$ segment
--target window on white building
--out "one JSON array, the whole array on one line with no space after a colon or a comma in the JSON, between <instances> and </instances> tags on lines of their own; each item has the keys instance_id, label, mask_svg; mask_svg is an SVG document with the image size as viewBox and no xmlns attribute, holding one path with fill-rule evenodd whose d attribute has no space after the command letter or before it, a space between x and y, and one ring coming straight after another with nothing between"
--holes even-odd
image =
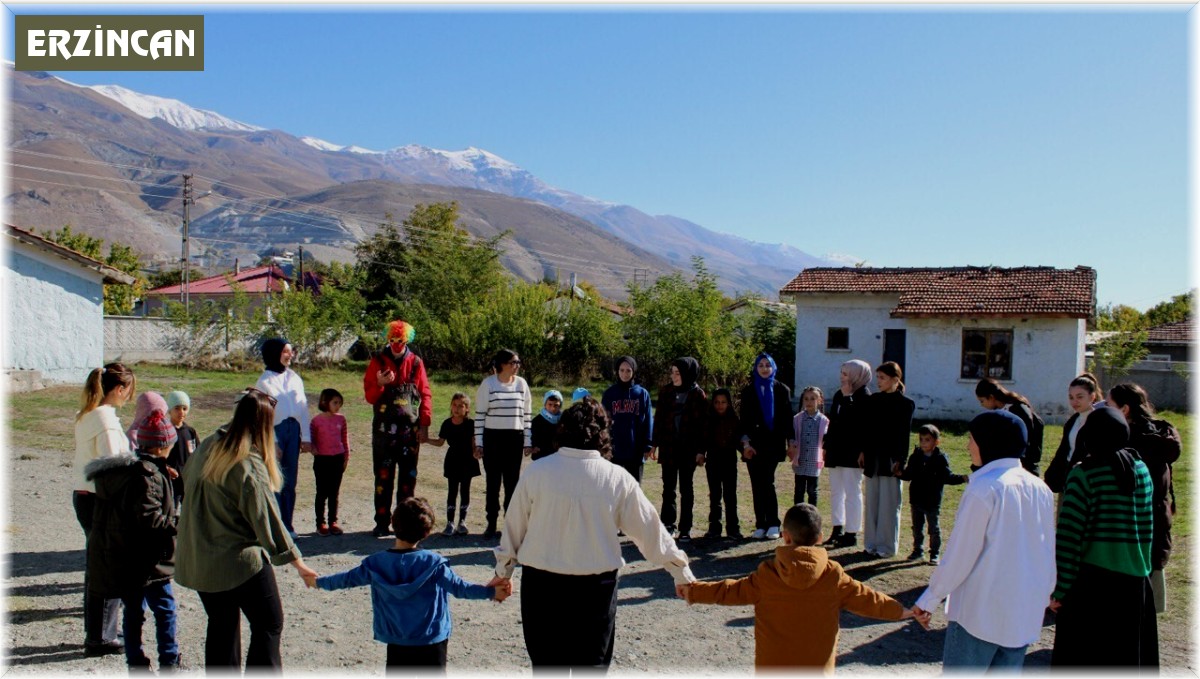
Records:
<instances>
[{"instance_id":1,"label":"window on white building","mask_svg":"<svg viewBox=\"0 0 1200 679\"><path fill-rule=\"evenodd\" d=\"M849 350L849 329L844 327L829 327L827 330L827 349L838 349Z\"/></svg>"},{"instance_id":2,"label":"window on white building","mask_svg":"<svg viewBox=\"0 0 1200 679\"><path fill-rule=\"evenodd\" d=\"M962 337L962 358L961 379L979 379L989 377L999 380L1012 380L1012 354L1013 330L964 329Z\"/></svg>"}]
</instances>

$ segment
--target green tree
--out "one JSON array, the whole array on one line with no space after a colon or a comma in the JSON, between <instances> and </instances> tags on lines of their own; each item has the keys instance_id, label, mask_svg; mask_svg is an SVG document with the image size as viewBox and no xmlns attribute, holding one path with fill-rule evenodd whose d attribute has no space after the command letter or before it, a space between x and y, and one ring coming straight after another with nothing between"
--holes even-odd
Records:
<instances>
[{"instance_id":1,"label":"green tree","mask_svg":"<svg viewBox=\"0 0 1200 679\"><path fill-rule=\"evenodd\" d=\"M633 353L647 367L639 372L649 379L661 379L674 357L688 355L695 357L700 362L706 383L736 387L744 381L756 351L748 338L738 331L738 321L731 315L722 313L726 300L717 287L715 277L705 268L702 258L693 258L694 275L689 282L679 273L661 277L651 286L644 288L629 285L629 313L622 322L622 330Z\"/></svg>"},{"instance_id":2,"label":"green tree","mask_svg":"<svg viewBox=\"0 0 1200 679\"><path fill-rule=\"evenodd\" d=\"M757 311L748 317L748 327L750 343L760 351L765 351L773 357L777 366L776 379L792 389L795 378L796 328L796 316L791 311L768 307L757 307Z\"/></svg>"},{"instance_id":3,"label":"green tree","mask_svg":"<svg viewBox=\"0 0 1200 679\"><path fill-rule=\"evenodd\" d=\"M1196 290L1187 293L1174 296L1168 301L1162 302L1148 309L1145 315L1148 327L1153 327L1169 323L1190 319L1193 315Z\"/></svg>"},{"instance_id":4,"label":"green tree","mask_svg":"<svg viewBox=\"0 0 1200 679\"><path fill-rule=\"evenodd\" d=\"M1101 331L1134 330L1148 327L1146 317L1138 310L1127 305L1119 304L1101 306L1097 311L1094 329Z\"/></svg>"}]
</instances>

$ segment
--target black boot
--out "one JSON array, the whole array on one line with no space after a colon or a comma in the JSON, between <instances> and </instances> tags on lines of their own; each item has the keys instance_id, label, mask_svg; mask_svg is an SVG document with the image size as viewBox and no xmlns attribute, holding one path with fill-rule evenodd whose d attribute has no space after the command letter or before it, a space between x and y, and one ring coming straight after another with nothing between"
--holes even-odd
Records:
<instances>
[{"instance_id":1,"label":"black boot","mask_svg":"<svg viewBox=\"0 0 1200 679\"><path fill-rule=\"evenodd\" d=\"M837 548L846 547L853 547L857 545L857 534L855 533L848 532L840 536L836 545Z\"/></svg>"},{"instance_id":2,"label":"black boot","mask_svg":"<svg viewBox=\"0 0 1200 679\"><path fill-rule=\"evenodd\" d=\"M821 546L828 547L835 547L843 533L843 526L834 526L832 534L825 542L821 543Z\"/></svg>"},{"instance_id":3,"label":"black boot","mask_svg":"<svg viewBox=\"0 0 1200 679\"><path fill-rule=\"evenodd\" d=\"M488 520L485 530L482 535L482 539L490 540L495 538L497 533L496 524L496 520Z\"/></svg>"}]
</instances>

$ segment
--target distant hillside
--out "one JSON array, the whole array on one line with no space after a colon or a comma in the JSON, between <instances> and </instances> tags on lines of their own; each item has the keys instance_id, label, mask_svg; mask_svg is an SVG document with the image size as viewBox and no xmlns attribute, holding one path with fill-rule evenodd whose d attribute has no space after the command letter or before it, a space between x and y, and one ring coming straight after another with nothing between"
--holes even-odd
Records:
<instances>
[{"instance_id":1,"label":"distant hillside","mask_svg":"<svg viewBox=\"0 0 1200 679\"><path fill-rule=\"evenodd\" d=\"M828 263L788 246L758 243L707 229L676 217L647 215L634 208L587 197L549 185L518 166L484 150L443 151L412 144L382 152L264 129L169 99L142 94L116 86L79 86L42 73L15 72L10 68L11 183L5 199L12 221L29 228L54 228L69 223L86 233L129 241L163 262L177 257L182 209L180 202L181 174L195 174L195 253L226 259L270 246L308 242L323 258L343 255L389 211L401 220L411 205L433 195L462 203L474 234L512 227L518 234L505 266L526 279L577 264L581 277L611 286L630 278L634 268L649 269L650 277L689 266L692 256L703 256L725 291L754 291L772 295L803 267ZM321 214L326 198L353 216ZM306 208L281 199L314 203ZM603 238L585 222L611 235ZM394 188L393 182L410 185L405 191ZM360 184L340 192L338 184ZM362 193L379 189L378 197Z\"/></svg>"}]
</instances>

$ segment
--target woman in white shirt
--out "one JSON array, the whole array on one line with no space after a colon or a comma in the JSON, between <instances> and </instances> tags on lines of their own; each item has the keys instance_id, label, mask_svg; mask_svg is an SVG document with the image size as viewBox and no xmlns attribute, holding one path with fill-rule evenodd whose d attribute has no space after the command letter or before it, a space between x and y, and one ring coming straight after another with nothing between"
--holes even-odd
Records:
<instances>
[{"instance_id":1,"label":"woman in white shirt","mask_svg":"<svg viewBox=\"0 0 1200 679\"><path fill-rule=\"evenodd\" d=\"M274 428L279 469L283 477L283 485L276 497L282 519L293 540L297 538L293 525L297 478L300 452L312 452L308 404L303 381L290 367L295 354L292 346L284 338L271 338L263 343L261 352L265 367L255 386L258 390L273 397L277 402L274 411Z\"/></svg>"},{"instance_id":2,"label":"woman in white shirt","mask_svg":"<svg viewBox=\"0 0 1200 679\"><path fill-rule=\"evenodd\" d=\"M483 539L495 538L500 506L499 495L502 482L505 491L504 508L506 513L519 479L524 454L532 453L531 430L532 394L526 381L518 375L521 364L519 356L511 349L501 349L495 356L492 363L495 373L484 379L477 391L475 404L474 431L477 456L482 458L486 475L485 494L486 526Z\"/></svg>"},{"instance_id":3,"label":"woman in white shirt","mask_svg":"<svg viewBox=\"0 0 1200 679\"><path fill-rule=\"evenodd\" d=\"M664 567L672 575L677 588L695 580L688 566L688 556L678 548L635 478L605 458L611 450L608 417L600 403L589 396L569 407L560 418L558 453L532 463L517 485L498 548L495 586L510 580L518 561L522 566L521 616L527 650L534 667L607 668L612 659L619 569L624 565L618 531L630 537L648 561Z\"/></svg>"},{"instance_id":4,"label":"woman in white shirt","mask_svg":"<svg viewBox=\"0 0 1200 679\"><path fill-rule=\"evenodd\" d=\"M84 469L90 461L103 457L131 454L129 441L118 420L116 410L134 396L136 380L131 370L119 363L110 363L101 368L92 370L85 382L74 430L76 450L74 460L76 479L72 500L77 518L85 534L85 540L90 539L95 503L95 484L84 477ZM84 608L85 656L95 656L120 653L124 648L117 638L118 615L120 599L107 599L89 596L87 570L85 565L83 604Z\"/></svg>"},{"instance_id":5,"label":"woman in white shirt","mask_svg":"<svg viewBox=\"0 0 1200 679\"><path fill-rule=\"evenodd\" d=\"M981 467L971 475L959 505L948 547L928 586L914 606L914 613L926 625L928 614L949 596L946 611L948 622L944 650L944 670L956 670L1022 667L1027 646L1040 638L1043 616L1056 582L1054 496L1045 483L1020 466L1027 439L1024 423L1009 411L995 410L980 414L970 422L968 447L973 463Z\"/></svg>"}]
</instances>

